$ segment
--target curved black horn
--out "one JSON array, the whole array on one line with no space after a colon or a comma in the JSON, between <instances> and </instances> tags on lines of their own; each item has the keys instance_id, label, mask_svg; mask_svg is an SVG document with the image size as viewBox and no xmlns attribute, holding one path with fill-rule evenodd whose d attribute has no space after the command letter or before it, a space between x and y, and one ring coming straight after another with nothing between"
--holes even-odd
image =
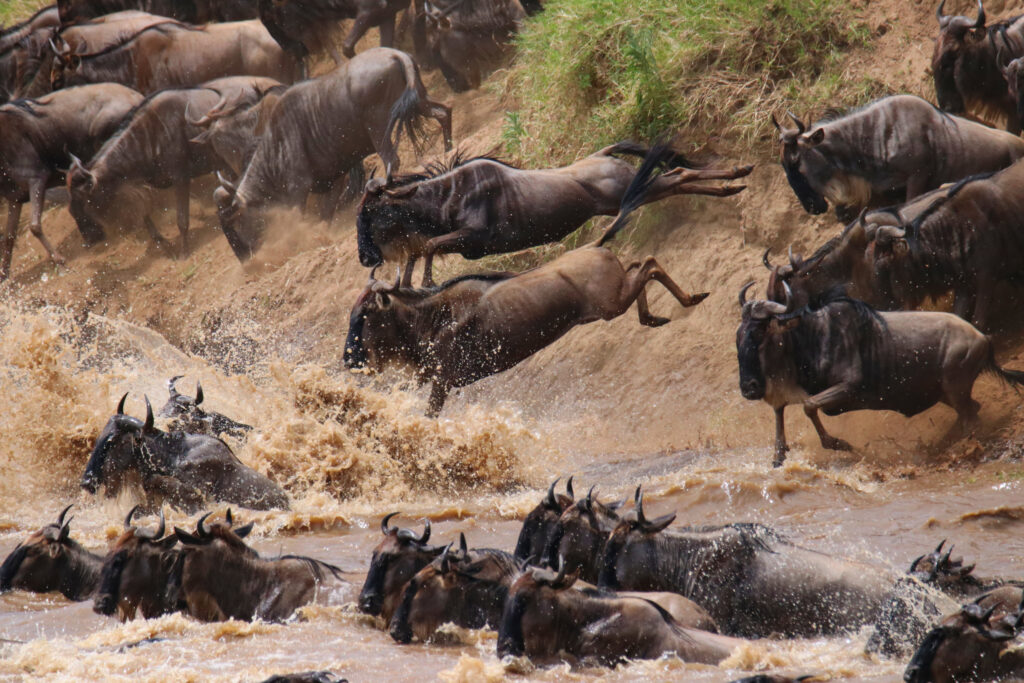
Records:
<instances>
[{"instance_id":1,"label":"curved black horn","mask_svg":"<svg viewBox=\"0 0 1024 683\"><path fill-rule=\"evenodd\" d=\"M167 384L167 388L169 395L173 398L180 395L175 386L176 382L181 379L185 375L177 375L169 379Z\"/></svg>"},{"instance_id":2,"label":"curved black horn","mask_svg":"<svg viewBox=\"0 0 1024 683\"><path fill-rule=\"evenodd\" d=\"M793 253L792 244L790 244L788 248L788 258L791 266L795 271L798 265Z\"/></svg>"},{"instance_id":3,"label":"curved black horn","mask_svg":"<svg viewBox=\"0 0 1024 683\"><path fill-rule=\"evenodd\" d=\"M776 129L780 132L782 132L782 129L773 112L771 115L770 113L770 119Z\"/></svg>"},{"instance_id":4,"label":"curved black horn","mask_svg":"<svg viewBox=\"0 0 1024 683\"><path fill-rule=\"evenodd\" d=\"M60 513L57 519L56 526L60 527L64 525L64 521L66 513L73 507L74 503L72 503L65 507Z\"/></svg>"},{"instance_id":5,"label":"curved black horn","mask_svg":"<svg viewBox=\"0 0 1024 683\"><path fill-rule=\"evenodd\" d=\"M67 520L65 524L61 525L58 533L57 542L60 543L64 543L69 538L70 528L70 523L72 518Z\"/></svg>"},{"instance_id":6,"label":"curved black horn","mask_svg":"<svg viewBox=\"0 0 1024 683\"><path fill-rule=\"evenodd\" d=\"M794 115L791 111L787 111L787 114L796 126L798 134L802 134L806 131L806 127L804 123Z\"/></svg>"},{"instance_id":7,"label":"curved black horn","mask_svg":"<svg viewBox=\"0 0 1024 683\"><path fill-rule=\"evenodd\" d=\"M588 492L585 500L585 504L587 509L592 509L593 503L593 495L596 485L595 485L590 488Z\"/></svg>"},{"instance_id":8,"label":"curved black horn","mask_svg":"<svg viewBox=\"0 0 1024 683\"><path fill-rule=\"evenodd\" d=\"M555 496L554 489L556 485L560 479L560 477L554 480L550 485L545 499L545 503L548 507L553 508L557 508L558 504Z\"/></svg>"},{"instance_id":9,"label":"curved black horn","mask_svg":"<svg viewBox=\"0 0 1024 683\"><path fill-rule=\"evenodd\" d=\"M936 10L936 16L937 20L941 23L941 22L944 17L943 12L944 5L946 0L941 0Z\"/></svg>"},{"instance_id":10,"label":"curved black horn","mask_svg":"<svg viewBox=\"0 0 1024 683\"><path fill-rule=\"evenodd\" d=\"M129 392L126 392L121 398L117 406L116 414L124 414L124 405Z\"/></svg>"},{"instance_id":11,"label":"curved black horn","mask_svg":"<svg viewBox=\"0 0 1024 683\"><path fill-rule=\"evenodd\" d=\"M567 481L566 488L566 492L570 499L574 499L573 480L573 476L570 476Z\"/></svg>"},{"instance_id":12,"label":"curved black horn","mask_svg":"<svg viewBox=\"0 0 1024 683\"><path fill-rule=\"evenodd\" d=\"M463 532L460 532L459 539L460 549L464 554L468 552L468 545L467 540Z\"/></svg>"},{"instance_id":13,"label":"curved black horn","mask_svg":"<svg viewBox=\"0 0 1024 683\"><path fill-rule=\"evenodd\" d=\"M231 508L229 507L226 511L225 516L225 520L228 526L233 526L233 520Z\"/></svg>"},{"instance_id":14,"label":"curved black horn","mask_svg":"<svg viewBox=\"0 0 1024 683\"><path fill-rule=\"evenodd\" d=\"M159 524L153 535L153 539L160 539L164 536L166 529L166 524L164 512L162 506L159 513Z\"/></svg>"},{"instance_id":15,"label":"curved black horn","mask_svg":"<svg viewBox=\"0 0 1024 683\"><path fill-rule=\"evenodd\" d=\"M785 294L785 311L788 313L792 311L792 292L790 287L787 282L783 282L783 286Z\"/></svg>"},{"instance_id":16,"label":"curved black horn","mask_svg":"<svg viewBox=\"0 0 1024 683\"><path fill-rule=\"evenodd\" d=\"M217 171L216 176L220 184L229 190L233 194L237 192L237 185L228 180L220 171Z\"/></svg>"},{"instance_id":17,"label":"curved black horn","mask_svg":"<svg viewBox=\"0 0 1024 683\"><path fill-rule=\"evenodd\" d=\"M978 13L976 22L974 26L975 29L982 29L985 27L986 17L985 11L983 7L982 0L977 0L978 9Z\"/></svg>"},{"instance_id":18,"label":"curved black horn","mask_svg":"<svg viewBox=\"0 0 1024 683\"><path fill-rule=\"evenodd\" d=\"M207 512L198 520L197 525L197 533L200 538L209 538L210 534L205 525L205 521L213 512Z\"/></svg>"},{"instance_id":19,"label":"curved black horn","mask_svg":"<svg viewBox=\"0 0 1024 683\"><path fill-rule=\"evenodd\" d=\"M773 267L770 262L768 257L771 251L771 247L767 247L762 256L762 262L765 267L769 270L773 270Z\"/></svg>"},{"instance_id":20,"label":"curved black horn","mask_svg":"<svg viewBox=\"0 0 1024 683\"><path fill-rule=\"evenodd\" d=\"M638 486L635 493L635 504L638 524L642 527L647 525L647 521L643 509L643 498L641 488L642 487Z\"/></svg>"},{"instance_id":21,"label":"curved black horn","mask_svg":"<svg viewBox=\"0 0 1024 683\"><path fill-rule=\"evenodd\" d=\"M396 515L401 514L397 511L388 514L382 519L381 524L381 532L385 535L389 535L390 531L388 524L391 519Z\"/></svg>"},{"instance_id":22,"label":"curved black horn","mask_svg":"<svg viewBox=\"0 0 1024 683\"><path fill-rule=\"evenodd\" d=\"M746 294L750 287L752 287L755 283L754 281L750 281L742 287L739 293L739 304L741 307L745 306L746 300Z\"/></svg>"},{"instance_id":23,"label":"curved black horn","mask_svg":"<svg viewBox=\"0 0 1024 683\"><path fill-rule=\"evenodd\" d=\"M143 429L144 432L150 432L154 430L154 418L151 404L147 396L144 395L144 398L146 406L146 417Z\"/></svg>"},{"instance_id":24,"label":"curved black horn","mask_svg":"<svg viewBox=\"0 0 1024 683\"><path fill-rule=\"evenodd\" d=\"M202 389L201 382L197 381L197 385L196 396L194 401L194 405L198 406L203 402L204 398L203 390Z\"/></svg>"},{"instance_id":25,"label":"curved black horn","mask_svg":"<svg viewBox=\"0 0 1024 683\"><path fill-rule=\"evenodd\" d=\"M417 538L418 543L423 544L427 543L430 537L431 533L431 525L429 519L424 519L424 532L418 540Z\"/></svg>"},{"instance_id":26,"label":"curved black horn","mask_svg":"<svg viewBox=\"0 0 1024 683\"><path fill-rule=\"evenodd\" d=\"M450 562L449 553L451 546L451 542L445 546L440 557L440 568L442 573L448 573L450 570Z\"/></svg>"},{"instance_id":27,"label":"curved black horn","mask_svg":"<svg viewBox=\"0 0 1024 683\"><path fill-rule=\"evenodd\" d=\"M559 553L558 564L558 572L555 578L551 583L552 587L559 587L564 580L566 573L566 567L563 554Z\"/></svg>"},{"instance_id":28,"label":"curved black horn","mask_svg":"<svg viewBox=\"0 0 1024 683\"><path fill-rule=\"evenodd\" d=\"M942 550L945 544L947 539L943 539L940 543L936 548L934 552L939 554Z\"/></svg>"},{"instance_id":29,"label":"curved black horn","mask_svg":"<svg viewBox=\"0 0 1024 683\"><path fill-rule=\"evenodd\" d=\"M131 521L136 512L140 509L141 505L137 504L132 507L124 521L124 525L125 529L131 529L132 527Z\"/></svg>"}]
</instances>

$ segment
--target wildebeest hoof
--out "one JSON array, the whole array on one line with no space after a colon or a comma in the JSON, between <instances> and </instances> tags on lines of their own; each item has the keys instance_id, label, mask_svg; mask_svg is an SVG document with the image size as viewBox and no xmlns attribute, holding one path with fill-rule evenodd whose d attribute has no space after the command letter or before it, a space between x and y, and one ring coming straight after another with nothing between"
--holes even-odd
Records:
<instances>
[{"instance_id":1,"label":"wildebeest hoof","mask_svg":"<svg viewBox=\"0 0 1024 683\"><path fill-rule=\"evenodd\" d=\"M342 53L347 59L351 59L355 57L355 51L354 46L344 45L342 47Z\"/></svg>"},{"instance_id":2,"label":"wildebeest hoof","mask_svg":"<svg viewBox=\"0 0 1024 683\"><path fill-rule=\"evenodd\" d=\"M784 463L786 458L785 452L781 454L778 454L775 458L772 463L772 467L775 468L781 467Z\"/></svg>"},{"instance_id":3,"label":"wildebeest hoof","mask_svg":"<svg viewBox=\"0 0 1024 683\"><path fill-rule=\"evenodd\" d=\"M710 294L710 292L704 292L691 295L689 299L687 306L694 306L700 303L706 299Z\"/></svg>"},{"instance_id":4,"label":"wildebeest hoof","mask_svg":"<svg viewBox=\"0 0 1024 683\"><path fill-rule=\"evenodd\" d=\"M750 174L754 168L754 164L743 165L745 166L734 167L733 172L737 178L746 176Z\"/></svg>"},{"instance_id":5,"label":"wildebeest hoof","mask_svg":"<svg viewBox=\"0 0 1024 683\"><path fill-rule=\"evenodd\" d=\"M737 194L745 190L748 187L745 185L729 185L722 188L723 196L729 196Z\"/></svg>"},{"instance_id":6,"label":"wildebeest hoof","mask_svg":"<svg viewBox=\"0 0 1024 683\"><path fill-rule=\"evenodd\" d=\"M671 321L668 317L655 316L651 316L643 321L643 325L651 327L659 327L664 325Z\"/></svg>"},{"instance_id":7,"label":"wildebeest hoof","mask_svg":"<svg viewBox=\"0 0 1024 683\"><path fill-rule=\"evenodd\" d=\"M822 438L822 444L824 448L832 450L843 451L854 451L853 447L846 441L834 437Z\"/></svg>"}]
</instances>

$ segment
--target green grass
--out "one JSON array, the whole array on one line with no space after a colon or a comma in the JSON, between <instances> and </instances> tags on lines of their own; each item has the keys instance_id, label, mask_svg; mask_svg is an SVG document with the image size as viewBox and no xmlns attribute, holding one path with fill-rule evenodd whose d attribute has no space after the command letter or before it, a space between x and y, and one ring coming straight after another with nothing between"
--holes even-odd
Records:
<instances>
[{"instance_id":1,"label":"green grass","mask_svg":"<svg viewBox=\"0 0 1024 683\"><path fill-rule=\"evenodd\" d=\"M35 11L49 3L42 0L0 0L0 26L8 26L19 22L31 16Z\"/></svg>"},{"instance_id":2,"label":"green grass","mask_svg":"<svg viewBox=\"0 0 1024 683\"><path fill-rule=\"evenodd\" d=\"M519 106L518 116L507 116L503 140L510 155L535 163L563 163L614 141L627 138L649 140L664 132L681 133L696 148L715 138L736 151L760 144L765 152L770 112L857 104L879 93L878 84L843 76L841 69L844 53L867 42L868 30L842 0L645 0L636 3L619 0L549 0L544 12L529 20L518 38L519 52L506 86Z\"/></svg>"}]
</instances>

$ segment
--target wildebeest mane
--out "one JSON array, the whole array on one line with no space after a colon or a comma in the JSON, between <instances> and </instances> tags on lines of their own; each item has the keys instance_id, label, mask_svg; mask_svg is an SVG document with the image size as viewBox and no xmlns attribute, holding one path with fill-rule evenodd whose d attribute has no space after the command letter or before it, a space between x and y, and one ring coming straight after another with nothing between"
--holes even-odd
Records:
<instances>
[{"instance_id":1,"label":"wildebeest mane","mask_svg":"<svg viewBox=\"0 0 1024 683\"><path fill-rule=\"evenodd\" d=\"M991 178L999 171L994 171L969 176L960 180L951 187L947 193L933 202L912 221L904 227L908 244L914 249L918 248L921 228L925 221L933 215L970 183Z\"/></svg>"},{"instance_id":2,"label":"wildebeest mane","mask_svg":"<svg viewBox=\"0 0 1024 683\"><path fill-rule=\"evenodd\" d=\"M490 153L468 157L465 149L458 149L445 161L432 161L425 164L422 171L404 174L392 177L387 186L389 188L394 188L406 186L415 183L438 178L461 167L477 161L491 161L510 168L519 168L509 162L501 159Z\"/></svg>"},{"instance_id":3,"label":"wildebeest mane","mask_svg":"<svg viewBox=\"0 0 1024 683\"><path fill-rule=\"evenodd\" d=\"M199 31L203 28L172 20L162 22L145 27L133 33L119 35L116 42L101 49L95 52L74 55L82 59L91 59L106 55L122 49L128 46L142 35L150 31L157 31L168 36L169 32L167 29L174 28L191 31Z\"/></svg>"}]
</instances>

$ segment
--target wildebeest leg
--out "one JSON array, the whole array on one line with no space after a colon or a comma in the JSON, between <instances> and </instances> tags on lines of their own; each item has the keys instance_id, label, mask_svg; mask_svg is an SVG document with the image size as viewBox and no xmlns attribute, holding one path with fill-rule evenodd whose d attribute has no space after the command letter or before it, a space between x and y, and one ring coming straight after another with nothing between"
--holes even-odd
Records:
<instances>
[{"instance_id":1,"label":"wildebeest leg","mask_svg":"<svg viewBox=\"0 0 1024 683\"><path fill-rule=\"evenodd\" d=\"M805 415L810 419L820 439L822 446L828 449L848 451L853 450L852 446L843 440L831 436L825 429L822 423L817 409L805 405L804 408Z\"/></svg>"},{"instance_id":2,"label":"wildebeest leg","mask_svg":"<svg viewBox=\"0 0 1024 683\"><path fill-rule=\"evenodd\" d=\"M432 261L435 254L456 253L465 248L468 239L479 235L480 231L470 228L463 228L451 233L430 239L426 244L423 251L424 263L424 270L422 286L433 286L432 271Z\"/></svg>"},{"instance_id":3,"label":"wildebeest leg","mask_svg":"<svg viewBox=\"0 0 1024 683\"><path fill-rule=\"evenodd\" d=\"M650 313L645 288L642 288L637 296L636 300L639 318L639 322L643 325L653 327L658 327L668 323L670 321L668 317L655 316Z\"/></svg>"},{"instance_id":4,"label":"wildebeest leg","mask_svg":"<svg viewBox=\"0 0 1024 683\"><path fill-rule=\"evenodd\" d=\"M181 243L180 252L181 258L186 258L189 252L188 235L190 224L190 217L189 213L190 205L190 179L186 178L176 186L176 202L177 224L181 238Z\"/></svg>"},{"instance_id":5,"label":"wildebeest leg","mask_svg":"<svg viewBox=\"0 0 1024 683\"><path fill-rule=\"evenodd\" d=\"M2 243L2 260L0 260L0 280L4 280L8 279L14 244L21 213L22 205L21 201L10 201L8 205L7 224Z\"/></svg>"},{"instance_id":6,"label":"wildebeest leg","mask_svg":"<svg viewBox=\"0 0 1024 683\"><path fill-rule=\"evenodd\" d=\"M428 99L426 103L430 116L436 120L441 127L446 152L450 151L453 147L452 134L452 108L442 103L436 102Z\"/></svg>"},{"instance_id":7,"label":"wildebeest leg","mask_svg":"<svg viewBox=\"0 0 1024 683\"><path fill-rule=\"evenodd\" d=\"M442 409L451 388L445 383L435 378L432 384L426 416L432 418L438 416Z\"/></svg>"},{"instance_id":8,"label":"wildebeest leg","mask_svg":"<svg viewBox=\"0 0 1024 683\"><path fill-rule=\"evenodd\" d=\"M402 277L401 284L401 288L408 288L412 286L412 279L414 266L417 259L417 256L413 254L409 254L406 261L405 270Z\"/></svg>"},{"instance_id":9,"label":"wildebeest leg","mask_svg":"<svg viewBox=\"0 0 1024 683\"><path fill-rule=\"evenodd\" d=\"M785 432L784 413L785 405L774 408L775 414L776 427L775 446L775 457L773 461L773 467L779 467L784 463L786 456L786 452L790 449L786 443Z\"/></svg>"},{"instance_id":10,"label":"wildebeest leg","mask_svg":"<svg viewBox=\"0 0 1024 683\"><path fill-rule=\"evenodd\" d=\"M342 52L348 59L352 59L355 55L355 47L358 42L370 27L371 17L370 13L360 13L356 18L348 34L344 40L342 46Z\"/></svg>"},{"instance_id":11,"label":"wildebeest leg","mask_svg":"<svg viewBox=\"0 0 1024 683\"><path fill-rule=\"evenodd\" d=\"M740 178L750 174L753 168L752 164L725 169L692 170L680 167L667 172L655 181L654 185L645 198L645 203L652 203L668 197L683 194L702 194L716 196L727 196L735 194L746 188L742 185L734 186L714 187L689 184L696 181L715 180L728 180Z\"/></svg>"},{"instance_id":12,"label":"wildebeest leg","mask_svg":"<svg viewBox=\"0 0 1024 683\"><path fill-rule=\"evenodd\" d=\"M847 400L856 390L856 382L844 382L833 386L808 398L804 403L805 414L810 418L817 431L823 447L828 449L849 451L853 449L851 445L840 439L831 436L824 429L817 415L819 409L827 411L831 408L841 408Z\"/></svg>"},{"instance_id":13,"label":"wildebeest leg","mask_svg":"<svg viewBox=\"0 0 1024 683\"><path fill-rule=\"evenodd\" d=\"M380 41L380 47L393 47L394 43L395 25L395 15L391 15L388 19L386 19L379 25Z\"/></svg>"},{"instance_id":14,"label":"wildebeest leg","mask_svg":"<svg viewBox=\"0 0 1024 683\"><path fill-rule=\"evenodd\" d=\"M663 269L653 256L649 256L642 265L640 271L644 278L644 284L650 280L655 280L664 286L685 308L696 305L708 297L708 292L693 294L687 294L678 286Z\"/></svg>"},{"instance_id":15,"label":"wildebeest leg","mask_svg":"<svg viewBox=\"0 0 1024 683\"><path fill-rule=\"evenodd\" d=\"M143 221L147 232L158 249L171 253L173 252L170 242L161 235L152 220L151 216L147 213L144 217Z\"/></svg>"},{"instance_id":16,"label":"wildebeest leg","mask_svg":"<svg viewBox=\"0 0 1024 683\"><path fill-rule=\"evenodd\" d=\"M34 179L30 185L30 192L31 212L29 228L32 233L41 243L46 250L51 260L58 265L65 265L65 260L54 248L46 238L42 231L41 220L47 181L46 177Z\"/></svg>"},{"instance_id":17,"label":"wildebeest leg","mask_svg":"<svg viewBox=\"0 0 1024 683\"><path fill-rule=\"evenodd\" d=\"M968 316L963 316L970 320L978 329L986 332L990 331L987 326L988 312L993 296L994 284L991 279L985 273L979 275L975 284L972 309Z\"/></svg>"},{"instance_id":18,"label":"wildebeest leg","mask_svg":"<svg viewBox=\"0 0 1024 683\"><path fill-rule=\"evenodd\" d=\"M913 175L908 178L905 193L905 201L909 202L912 199L922 194L928 190L927 178L923 174L919 175ZM855 217L856 212L853 212Z\"/></svg>"}]
</instances>

